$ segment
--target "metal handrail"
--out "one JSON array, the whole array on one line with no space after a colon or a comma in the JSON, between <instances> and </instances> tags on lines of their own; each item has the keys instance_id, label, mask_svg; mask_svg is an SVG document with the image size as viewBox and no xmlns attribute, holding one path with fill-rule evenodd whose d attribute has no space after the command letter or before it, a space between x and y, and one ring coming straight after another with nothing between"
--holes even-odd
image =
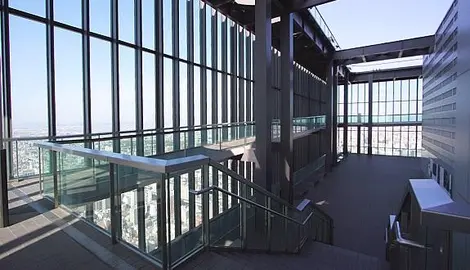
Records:
<instances>
[{"instance_id":1,"label":"metal handrail","mask_svg":"<svg viewBox=\"0 0 470 270\"><path fill-rule=\"evenodd\" d=\"M406 239L402 237L401 232L399 221L395 221L394 225L394 229L396 237L395 241L399 244L406 247L417 248L422 249L426 249L429 248L424 245L420 244L417 242L412 240Z\"/></svg>"},{"instance_id":2,"label":"metal handrail","mask_svg":"<svg viewBox=\"0 0 470 270\"><path fill-rule=\"evenodd\" d=\"M200 190L190 190L189 192L194 195L199 195L215 190L228 195L236 198L251 205L255 206L273 214L293 222L299 225L303 226L307 224L307 223L314 214L312 211L308 216L307 216L303 222L298 221L292 218L273 210L266 207L262 205L245 198L225 190L219 187L215 186L211 186Z\"/></svg>"},{"instance_id":3,"label":"metal handrail","mask_svg":"<svg viewBox=\"0 0 470 270\"><path fill-rule=\"evenodd\" d=\"M220 171L224 172L231 177L234 178L240 182L275 201L297 212L303 212L294 207L288 202L280 198L274 194L259 186L250 181L248 181L234 171L228 169L224 166L220 164L209 159L209 164ZM326 213L321 209L310 203L310 206L326 218L321 220L323 220L331 224L332 224L332 218Z\"/></svg>"},{"instance_id":4,"label":"metal handrail","mask_svg":"<svg viewBox=\"0 0 470 270\"><path fill-rule=\"evenodd\" d=\"M188 126L175 128L173 127L169 128L155 129L137 130L127 131L107 132L103 133L77 134L73 135L51 136L24 137L19 137L3 138L4 142L20 141L41 140L52 140L72 138L78 138L76 137L85 138L81 141L94 140L92 139L87 139L86 137L102 136L107 135L115 135L112 137L108 137L103 139L110 139L117 138L114 136L121 134L134 133L139 136L146 135L153 135L158 132L165 132L169 130L173 131L168 133L171 133L185 131L197 131L209 127L208 129L219 127L223 127L233 125L239 125L244 124L251 125L256 123L253 121L247 121L245 122L230 122L218 124L211 124L195 126ZM139 133L148 132L153 131L154 133L141 134Z\"/></svg>"}]
</instances>

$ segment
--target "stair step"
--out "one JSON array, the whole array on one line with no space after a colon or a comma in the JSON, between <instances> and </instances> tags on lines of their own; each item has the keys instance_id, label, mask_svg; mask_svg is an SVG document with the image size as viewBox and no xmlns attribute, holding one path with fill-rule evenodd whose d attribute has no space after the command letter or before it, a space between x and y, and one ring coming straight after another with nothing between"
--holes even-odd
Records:
<instances>
[{"instance_id":1,"label":"stair step","mask_svg":"<svg viewBox=\"0 0 470 270\"><path fill-rule=\"evenodd\" d=\"M389 270L389 264L377 258L338 247L316 242L308 242L304 247L300 254L272 254L266 253L244 252L211 251L202 253L198 257L184 265L180 269L190 270L191 269L238 269L261 270L267 269L280 270L288 269L297 270L311 269L318 270L340 269L343 270Z\"/></svg>"}]
</instances>

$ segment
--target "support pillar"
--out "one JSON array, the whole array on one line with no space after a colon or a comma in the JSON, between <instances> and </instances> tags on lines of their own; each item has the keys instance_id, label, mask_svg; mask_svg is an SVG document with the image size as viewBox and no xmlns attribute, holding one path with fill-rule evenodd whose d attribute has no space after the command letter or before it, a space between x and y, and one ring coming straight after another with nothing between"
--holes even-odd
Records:
<instances>
[{"instance_id":1,"label":"support pillar","mask_svg":"<svg viewBox=\"0 0 470 270\"><path fill-rule=\"evenodd\" d=\"M343 116L344 114L343 127L343 155L348 155L348 124L349 120L348 109L348 102L349 92L348 94L349 88L349 72L346 72L344 82L344 111Z\"/></svg>"},{"instance_id":2,"label":"support pillar","mask_svg":"<svg viewBox=\"0 0 470 270\"><path fill-rule=\"evenodd\" d=\"M254 64L257 68L254 70L255 92L254 106L255 110L256 128L256 154L258 162L255 167L255 183L271 192L272 173L271 150L271 114L272 101L271 74L271 38L271 26L271 0L257 1L255 5L255 18L256 38L254 48Z\"/></svg>"},{"instance_id":3,"label":"support pillar","mask_svg":"<svg viewBox=\"0 0 470 270\"><path fill-rule=\"evenodd\" d=\"M335 63L333 66L332 97L332 113L331 111L332 117L332 137L331 135L332 143L331 149L332 154L331 158L332 166L335 166L337 162L337 131L338 125L337 116L338 106L337 102L338 94L338 67Z\"/></svg>"},{"instance_id":4,"label":"support pillar","mask_svg":"<svg viewBox=\"0 0 470 270\"><path fill-rule=\"evenodd\" d=\"M281 197L286 200L292 203L293 201L293 146L293 63L293 17L291 13L281 16L280 28L281 56L281 115L280 119L281 127L281 150L280 154L281 164L280 168L281 186Z\"/></svg>"},{"instance_id":5,"label":"support pillar","mask_svg":"<svg viewBox=\"0 0 470 270\"><path fill-rule=\"evenodd\" d=\"M326 102L326 144L325 142L326 150L326 162L325 166L326 172L330 172L332 168L332 138L333 132L332 134L333 124L333 85L333 61L331 61L327 68L327 79Z\"/></svg>"},{"instance_id":6,"label":"support pillar","mask_svg":"<svg viewBox=\"0 0 470 270\"><path fill-rule=\"evenodd\" d=\"M368 134L368 139L367 143L368 149L367 153L368 155L372 155L372 120L373 100L373 79L372 75L369 75L368 86Z\"/></svg>"}]
</instances>

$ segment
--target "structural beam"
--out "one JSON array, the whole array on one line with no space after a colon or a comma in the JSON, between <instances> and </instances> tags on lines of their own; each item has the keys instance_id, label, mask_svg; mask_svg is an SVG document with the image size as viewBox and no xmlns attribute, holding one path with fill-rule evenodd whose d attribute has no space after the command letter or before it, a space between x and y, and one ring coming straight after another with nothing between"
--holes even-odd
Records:
<instances>
[{"instance_id":1,"label":"structural beam","mask_svg":"<svg viewBox=\"0 0 470 270\"><path fill-rule=\"evenodd\" d=\"M374 82L381 81L388 81L392 80L416 78L423 75L422 65L419 66L407 67L404 68L390 69L375 71L368 72L352 73L349 80L353 83L364 83L368 82L370 74Z\"/></svg>"},{"instance_id":2,"label":"structural beam","mask_svg":"<svg viewBox=\"0 0 470 270\"><path fill-rule=\"evenodd\" d=\"M291 13L281 16L280 28L281 54L281 114L280 118L281 122L281 148L280 157L282 162L280 175L281 179L281 196L285 199L292 203L293 199L293 130L292 126L293 118L293 49L293 17Z\"/></svg>"},{"instance_id":3,"label":"structural beam","mask_svg":"<svg viewBox=\"0 0 470 270\"><path fill-rule=\"evenodd\" d=\"M271 48L272 39L271 12L271 0L257 1L255 6L256 20L255 18L256 36L256 41L254 45L254 63L257 68L254 70L255 92L255 98L254 102L256 125L256 154L258 162L255 167L255 183L271 191L272 172L271 155L271 126L272 122L271 111L272 98L271 79L271 67L272 63Z\"/></svg>"},{"instance_id":4,"label":"structural beam","mask_svg":"<svg viewBox=\"0 0 470 270\"><path fill-rule=\"evenodd\" d=\"M397 56L414 56L426 54L428 53L435 43L435 35L430 35L421 37L384 43L349 49L337 51L335 54L334 59L340 61L341 64L355 64L364 62L364 57L366 61L388 60L387 59L399 58Z\"/></svg>"},{"instance_id":5,"label":"structural beam","mask_svg":"<svg viewBox=\"0 0 470 270\"><path fill-rule=\"evenodd\" d=\"M286 8L288 11L289 12L294 12L310 8L316 6L335 1L337 0L295 0L293 1L287 1L290 2L288 6L286 6Z\"/></svg>"}]
</instances>

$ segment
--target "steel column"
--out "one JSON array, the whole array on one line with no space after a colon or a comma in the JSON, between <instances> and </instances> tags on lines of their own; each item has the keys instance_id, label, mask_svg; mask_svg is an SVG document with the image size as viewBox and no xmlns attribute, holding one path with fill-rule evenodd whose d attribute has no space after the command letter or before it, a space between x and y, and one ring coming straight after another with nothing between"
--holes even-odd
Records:
<instances>
[{"instance_id":1,"label":"steel column","mask_svg":"<svg viewBox=\"0 0 470 270\"><path fill-rule=\"evenodd\" d=\"M291 13L281 16L280 28L281 56L281 113L280 117L281 129L281 147L280 156L281 164L280 168L281 194L282 197L292 203L293 201L293 122L293 76L293 53L294 49L293 44L293 17Z\"/></svg>"},{"instance_id":2,"label":"steel column","mask_svg":"<svg viewBox=\"0 0 470 270\"><path fill-rule=\"evenodd\" d=\"M194 20L194 16L193 12L194 12L193 0L190 0L186 0L187 10L187 49L188 61L192 63L194 62ZM188 126L194 127L194 64L188 64L187 71L187 108ZM189 193L189 228L191 229L195 227L195 195ZM193 171L188 174L188 182L189 190L195 190L195 172ZM195 139L194 132L190 132L188 135L188 146L192 148L195 144ZM195 2L200 0L194 0Z\"/></svg>"},{"instance_id":3,"label":"steel column","mask_svg":"<svg viewBox=\"0 0 470 270\"><path fill-rule=\"evenodd\" d=\"M326 162L325 166L327 172L330 172L332 168L332 157L333 153L332 150L333 120L333 108L334 110L333 101L333 92L334 64L332 60L327 67L327 77L326 100L326 144L325 142L326 148Z\"/></svg>"},{"instance_id":4,"label":"steel column","mask_svg":"<svg viewBox=\"0 0 470 270\"><path fill-rule=\"evenodd\" d=\"M255 88L255 101L256 137L256 154L258 162L256 165L255 176L255 183L271 191L272 174L271 131L272 120L271 113L272 100L271 79L271 69L272 61L271 46L272 38L271 33L272 29L271 20L271 0L257 1L255 5L255 27L257 31L254 52L254 62L257 67L254 74Z\"/></svg>"},{"instance_id":5,"label":"steel column","mask_svg":"<svg viewBox=\"0 0 470 270\"><path fill-rule=\"evenodd\" d=\"M1 138L12 138L12 123L11 92L11 66L10 41L9 10L9 0L2 0L1 2L3 6L3 12L1 12L1 40L2 44L1 48L2 52L1 58L2 76L2 112L0 112L2 119L2 123L1 127L3 136ZM11 177L12 173L12 143L8 142L5 147L7 151L7 163L8 177Z\"/></svg>"},{"instance_id":6,"label":"steel column","mask_svg":"<svg viewBox=\"0 0 470 270\"><path fill-rule=\"evenodd\" d=\"M49 136L54 137L56 136L56 118L55 85L55 68L54 37L53 17L54 13L54 0L46 0L46 16L47 22L46 27L46 31L47 69L47 80L48 102L48 132Z\"/></svg>"},{"instance_id":7,"label":"steel column","mask_svg":"<svg viewBox=\"0 0 470 270\"><path fill-rule=\"evenodd\" d=\"M238 82L238 122L245 122L245 82L244 78L245 48L245 33L243 28L239 27L238 32L239 30L238 39L238 49L239 53L238 60L238 77L239 75ZM246 131L244 126L242 126L238 128L239 130L239 134L240 138L245 137L245 133Z\"/></svg>"},{"instance_id":8,"label":"steel column","mask_svg":"<svg viewBox=\"0 0 470 270\"><path fill-rule=\"evenodd\" d=\"M8 187L7 183L8 179L7 170L7 151L0 145L0 228L4 228L9 226L9 215L8 194Z\"/></svg>"},{"instance_id":9,"label":"steel column","mask_svg":"<svg viewBox=\"0 0 470 270\"><path fill-rule=\"evenodd\" d=\"M112 40L111 45L111 65L112 87L112 132L119 132L120 128L119 87L119 49L118 40L119 36L118 33L119 29L118 24L118 0L111 0L111 36ZM113 140L113 151L119 153L120 151L120 140Z\"/></svg>"},{"instance_id":10,"label":"steel column","mask_svg":"<svg viewBox=\"0 0 470 270\"><path fill-rule=\"evenodd\" d=\"M90 29L90 0L82 0L82 27L84 31L84 34L82 34L82 69L83 99L83 134L92 134L91 98L91 94L90 53L90 37L89 33ZM87 211L93 218L93 204L87 204ZM89 140L84 143L85 148L89 148L91 149L93 145ZM89 166L91 166L91 160L88 159L87 164ZM87 135L86 138L90 138Z\"/></svg>"},{"instance_id":11,"label":"steel column","mask_svg":"<svg viewBox=\"0 0 470 270\"><path fill-rule=\"evenodd\" d=\"M135 117L136 125L135 127L139 134L141 134L143 129L143 65L142 61L143 56L142 47L142 0L134 0L134 20L135 42L137 48L135 51L135 102L136 106L135 111ZM138 156L142 156L144 153L144 146L143 137L137 137L136 142L136 152Z\"/></svg>"},{"instance_id":12,"label":"steel column","mask_svg":"<svg viewBox=\"0 0 470 270\"><path fill-rule=\"evenodd\" d=\"M212 86L211 88L212 92L211 97L212 95L212 102L211 106L212 112L212 124L218 123L218 109L220 105L218 102L218 74L217 70L218 56L218 48L217 44L218 36L217 38L218 28L218 14L216 10L212 8L211 27L211 41L212 45L211 49L212 71L212 77L211 75L212 82ZM214 128L212 138L213 142L218 140L218 130Z\"/></svg>"},{"instance_id":13,"label":"steel column","mask_svg":"<svg viewBox=\"0 0 470 270\"><path fill-rule=\"evenodd\" d=\"M172 83L173 87L172 91L173 97L173 127L178 130L180 126L180 78L180 62L174 58L173 63L173 81ZM174 213L175 237L181 235L181 176L174 176ZM173 55L175 58L179 58L179 38L179 0L172 0L172 37ZM181 147L180 139L181 140L180 132L176 132L173 137L173 149L178 151Z\"/></svg>"},{"instance_id":14,"label":"steel column","mask_svg":"<svg viewBox=\"0 0 470 270\"><path fill-rule=\"evenodd\" d=\"M372 156L372 123L373 117L372 119L373 101L373 75L369 75L368 90L368 138L367 145L368 147L367 154Z\"/></svg>"},{"instance_id":15,"label":"steel column","mask_svg":"<svg viewBox=\"0 0 470 270\"><path fill-rule=\"evenodd\" d=\"M207 5L204 1L203 6L200 10L200 23L199 27L200 33L200 61L201 65L200 72L200 124L203 125L207 124L207 63L207 59L206 54L207 56L206 39L206 11ZM201 131L201 143L204 144L207 142L207 131Z\"/></svg>"},{"instance_id":16,"label":"steel column","mask_svg":"<svg viewBox=\"0 0 470 270\"><path fill-rule=\"evenodd\" d=\"M333 82L332 87L333 85L332 94L332 156L332 160L331 161L333 166L336 165L337 161L337 137L338 131L337 133L338 123L337 119L338 111L338 106L337 102L338 96L338 66L335 64L333 67Z\"/></svg>"},{"instance_id":17,"label":"steel column","mask_svg":"<svg viewBox=\"0 0 470 270\"><path fill-rule=\"evenodd\" d=\"M158 246L161 250L161 260L163 269L168 269L169 267L168 255L167 232L167 211L166 186L166 182L170 180L167 174L162 174L161 181L157 180L156 184L157 192L157 213L158 231L157 229L158 237Z\"/></svg>"},{"instance_id":18,"label":"steel column","mask_svg":"<svg viewBox=\"0 0 470 270\"><path fill-rule=\"evenodd\" d=\"M344 122L343 129L343 155L347 155L348 153L348 124L349 120L348 109L349 86L349 72L346 72L345 76L344 91L344 117L343 124Z\"/></svg>"},{"instance_id":19,"label":"steel column","mask_svg":"<svg viewBox=\"0 0 470 270\"><path fill-rule=\"evenodd\" d=\"M163 101L164 85L163 62L163 38L163 1L155 1L155 19L155 25L154 34L156 50L155 73L156 71L155 86L155 90L156 94L155 96L156 112L155 117L156 115L156 128L160 129L164 128L164 110ZM165 145L164 144L164 136L160 136L156 135L156 153L159 154L164 152Z\"/></svg>"}]
</instances>

